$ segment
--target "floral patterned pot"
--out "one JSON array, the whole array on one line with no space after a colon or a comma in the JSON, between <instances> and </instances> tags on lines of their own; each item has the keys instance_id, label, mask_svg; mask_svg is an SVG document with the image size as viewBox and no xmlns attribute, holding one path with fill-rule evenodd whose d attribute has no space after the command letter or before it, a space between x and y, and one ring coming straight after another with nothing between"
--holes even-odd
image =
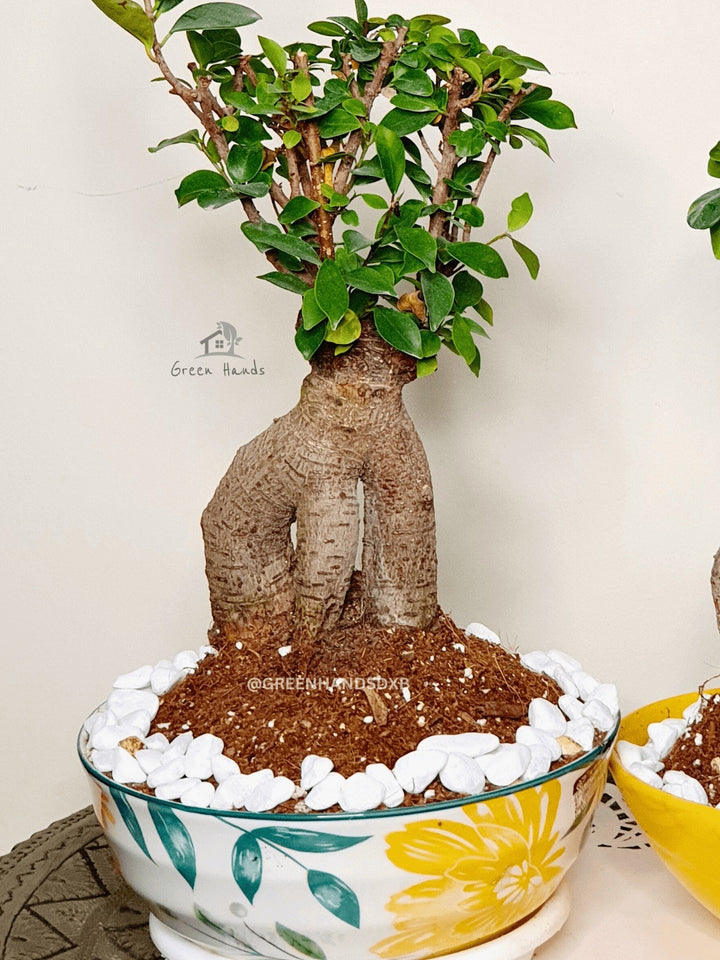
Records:
<instances>
[{"instance_id":1,"label":"floral patterned pot","mask_svg":"<svg viewBox=\"0 0 720 960\"><path fill-rule=\"evenodd\" d=\"M502 935L533 915L552 895L577 856L605 784L614 729L600 746L564 767L526 783L437 804L353 814L256 814L193 808L155 798L116 783L94 769L86 759L86 732L81 732L77 747L92 785L95 809L126 882L149 902L156 929L168 929L189 948L167 956L333 960L419 960L459 951Z\"/></svg>"}]
</instances>

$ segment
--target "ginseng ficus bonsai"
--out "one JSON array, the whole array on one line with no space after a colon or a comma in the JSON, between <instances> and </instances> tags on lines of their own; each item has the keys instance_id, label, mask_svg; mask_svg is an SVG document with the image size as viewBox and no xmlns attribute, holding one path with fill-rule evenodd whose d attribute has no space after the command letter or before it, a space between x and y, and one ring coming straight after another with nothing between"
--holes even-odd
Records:
<instances>
[{"instance_id":1,"label":"ginseng ficus bonsai","mask_svg":"<svg viewBox=\"0 0 720 960\"><path fill-rule=\"evenodd\" d=\"M103 12L140 41L171 91L192 114L195 127L152 148L191 143L203 157L203 167L185 177L175 192L179 203L214 208L236 203L243 233L272 266L261 278L297 296L287 308L297 347L310 364L297 406L240 449L201 518L215 634L231 635L249 621L280 616L291 617L298 642L313 643L353 614L370 623L425 628L437 615L435 528L431 479L423 447L401 399L408 382L433 373L445 348L459 356L477 377L481 364L478 344L494 321L484 286L507 275L504 253L519 257L534 278L539 268L537 256L513 235L529 221L533 208L527 192L512 200L507 221L480 240L475 233L483 228L482 192L497 157L529 144L548 154L547 141L535 124L558 130L575 126L572 111L526 74L546 71L541 62L500 45L491 50L472 29L451 30L444 15L370 17L364 0L355 0L355 17L339 16L309 24L314 38L284 44L262 36L247 43L237 30L260 19L256 12L235 3L207 3L165 18L182 0L93 0ZM166 59L166 41L184 32L193 60L178 73ZM361 569L355 570L360 532L359 485L365 502Z\"/></svg>"}]
</instances>

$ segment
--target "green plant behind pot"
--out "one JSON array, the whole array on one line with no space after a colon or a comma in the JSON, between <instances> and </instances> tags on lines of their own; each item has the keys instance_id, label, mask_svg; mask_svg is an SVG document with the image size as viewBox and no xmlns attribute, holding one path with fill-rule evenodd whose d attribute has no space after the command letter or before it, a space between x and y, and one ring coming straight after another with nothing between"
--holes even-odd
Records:
<instances>
[{"instance_id":1,"label":"green plant behind pot","mask_svg":"<svg viewBox=\"0 0 720 960\"><path fill-rule=\"evenodd\" d=\"M688 224L695 229L708 229L710 233L711 244L715 258L720 259L720 188L716 188L704 194L695 200L690 206L687 217ZM709 151L708 172L711 177L720 178L720 141Z\"/></svg>"}]
</instances>

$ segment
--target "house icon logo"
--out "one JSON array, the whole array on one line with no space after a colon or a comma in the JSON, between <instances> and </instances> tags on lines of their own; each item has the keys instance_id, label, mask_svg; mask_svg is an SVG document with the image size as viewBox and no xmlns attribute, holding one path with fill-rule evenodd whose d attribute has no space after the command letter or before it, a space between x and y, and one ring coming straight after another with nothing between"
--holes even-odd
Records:
<instances>
[{"instance_id":1,"label":"house icon logo","mask_svg":"<svg viewBox=\"0 0 720 960\"><path fill-rule=\"evenodd\" d=\"M226 356L244 358L235 352L235 348L243 338L238 336L236 328L230 323L218 320L217 329L199 341L203 349L203 353L198 358L213 356Z\"/></svg>"}]
</instances>

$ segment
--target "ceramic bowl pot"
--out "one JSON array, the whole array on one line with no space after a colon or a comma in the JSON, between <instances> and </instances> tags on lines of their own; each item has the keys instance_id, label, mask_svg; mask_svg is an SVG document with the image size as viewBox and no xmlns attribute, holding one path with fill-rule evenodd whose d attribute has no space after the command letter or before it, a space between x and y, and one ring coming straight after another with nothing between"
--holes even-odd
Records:
<instances>
[{"instance_id":1,"label":"ceramic bowl pot","mask_svg":"<svg viewBox=\"0 0 720 960\"><path fill-rule=\"evenodd\" d=\"M646 834L651 845L668 868L693 896L714 914L720 918L720 875L717 865L720 860L720 810L673 796L647 784L637 778L623 767L616 753L612 756L611 769L614 778L635 819ZM661 700L639 709L628 715L620 726L619 739L642 745L648 741L647 728L649 723L661 721L669 717L681 717L683 710L698 699L697 691ZM705 691L711 695L720 691Z\"/></svg>"},{"instance_id":2,"label":"ceramic bowl pot","mask_svg":"<svg viewBox=\"0 0 720 960\"><path fill-rule=\"evenodd\" d=\"M80 733L79 752L92 786L95 809L126 882L150 903L153 938L161 928L188 949L161 947L172 960L205 957L339 960L417 960L455 952L502 935L536 912L552 895L577 856L605 784L614 730L601 745L568 765L535 780L475 796L414 808L403 807L356 814L256 814L193 808L154 798L116 783L91 767L86 758L86 733Z\"/></svg>"}]
</instances>

